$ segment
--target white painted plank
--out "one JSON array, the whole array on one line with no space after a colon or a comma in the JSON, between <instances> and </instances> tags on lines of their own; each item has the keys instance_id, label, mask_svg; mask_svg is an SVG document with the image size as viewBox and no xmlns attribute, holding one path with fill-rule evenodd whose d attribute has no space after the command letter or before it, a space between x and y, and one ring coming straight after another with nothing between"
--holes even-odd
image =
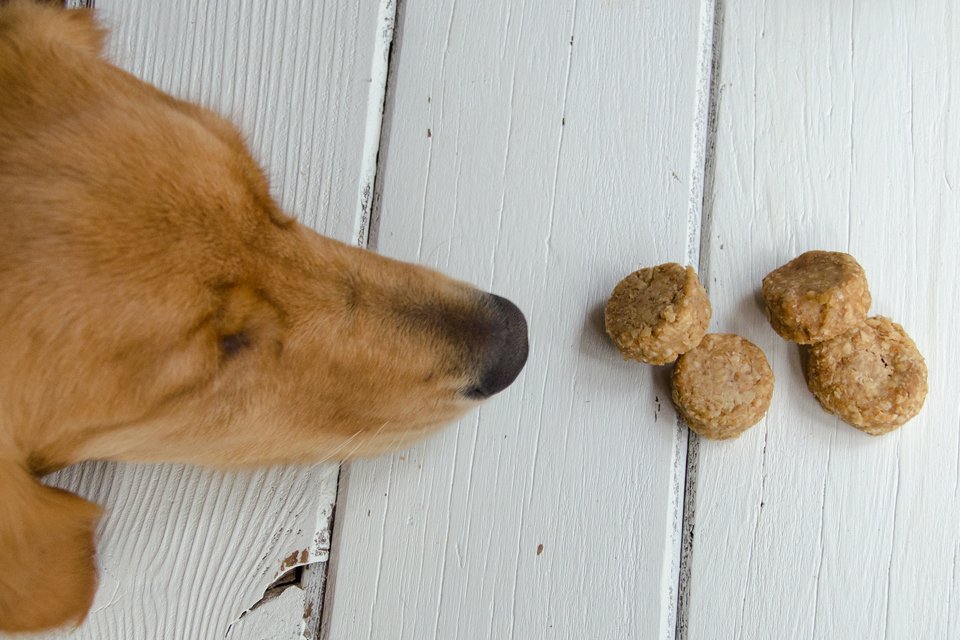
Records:
<instances>
[{"instance_id":1,"label":"white painted plank","mask_svg":"<svg viewBox=\"0 0 960 640\"><path fill-rule=\"evenodd\" d=\"M564 638L673 637L677 508L685 442L669 410L663 372L620 360L602 332L602 304L618 279L639 265L686 258L692 160L696 126L700 8L696 3L548 2L459 3L452 1L401 4L378 181L381 221L375 240L385 254L430 265L516 300L530 320L531 354L525 373L508 391L454 427L401 454L348 465L341 480L324 629L327 638Z\"/></svg>"},{"instance_id":2,"label":"white painted plank","mask_svg":"<svg viewBox=\"0 0 960 640\"><path fill-rule=\"evenodd\" d=\"M275 468L256 472L228 473L174 465L116 465L102 462L82 464L58 475L54 482L107 507L107 514L99 528L98 556L101 583L90 615L77 633L52 633L49 637L92 638L214 638L226 636L231 624L262 597L265 587L286 570L303 562L327 561L330 541L325 529L335 494L335 475L331 480L321 469ZM248 614L260 619L268 612L282 612L268 602L266 612L257 609ZM302 599L299 614L292 620L302 626L304 608ZM51 580L56 579L56 567L47 567ZM289 598L304 592L290 589ZM278 626L291 620L275 620Z\"/></svg>"},{"instance_id":3,"label":"white painted plank","mask_svg":"<svg viewBox=\"0 0 960 640\"><path fill-rule=\"evenodd\" d=\"M766 350L778 380L768 419L732 443L700 442L689 616L689 638L960 638L960 494L960 405L960 339L952 323L960 311L956 251L960 243L960 12L950 0L917 3L844 1L825 3L728 3L724 20L712 222L707 232L710 291L718 329L741 333ZM770 270L811 247L852 252L866 268L873 293L875 311L900 321L916 340L929 365L930 393L922 415L894 434L872 439L824 413L804 385L797 348L779 339L768 326L756 298L762 277Z\"/></svg>"},{"instance_id":4,"label":"white painted plank","mask_svg":"<svg viewBox=\"0 0 960 640\"><path fill-rule=\"evenodd\" d=\"M347 240L356 234L367 110L377 24L376 3L288 1L263 3L253 1L204 3L179 0L173 2L97 0L97 14L115 30L108 46L114 59L137 75L180 97L197 100L233 117L250 138L252 149L271 175L274 192L286 209L321 232ZM266 586L285 569L306 562L326 562L329 549L329 528L338 470L336 465L228 473L173 466L83 464L60 473L50 481L103 504L108 512L99 529L98 559L103 576L92 614L73 638L221 638L244 611L260 599ZM284 591L282 603L269 602L245 618L230 637L249 637L264 625L276 624L276 629L302 628L305 605L302 589ZM300 598L298 615L288 619L294 598ZM57 567L43 567L55 580Z\"/></svg>"}]
</instances>

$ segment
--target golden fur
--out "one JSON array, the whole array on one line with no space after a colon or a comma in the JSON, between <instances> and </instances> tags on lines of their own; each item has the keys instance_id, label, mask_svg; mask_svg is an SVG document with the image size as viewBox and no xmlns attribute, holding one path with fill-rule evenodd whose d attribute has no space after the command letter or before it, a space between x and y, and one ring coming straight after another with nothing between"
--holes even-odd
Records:
<instances>
[{"instance_id":1,"label":"golden fur","mask_svg":"<svg viewBox=\"0 0 960 640\"><path fill-rule=\"evenodd\" d=\"M101 59L102 34L89 13L15 2L0 8L0 570L0 630L40 629L83 620L96 590L93 531L100 509L76 496L40 484L36 477L82 460L175 461L220 466L298 462L370 454L417 438L476 404L462 393L483 365L483 341L493 322L488 296L430 270L397 262L320 236L281 212L269 194L267 183L232 124L209 111L168 96Z\"/></svg>"}]
</instances>

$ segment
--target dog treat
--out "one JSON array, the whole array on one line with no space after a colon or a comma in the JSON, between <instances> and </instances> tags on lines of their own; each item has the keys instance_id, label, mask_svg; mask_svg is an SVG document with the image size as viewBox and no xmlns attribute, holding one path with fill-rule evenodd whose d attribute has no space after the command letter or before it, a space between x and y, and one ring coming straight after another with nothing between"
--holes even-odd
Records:
<instances>
[{"instance_id":1,"label":"dog treat","mask_svg":"<svg viewBox=\"0 0 960 640\"><path fill-rule=\"evenodd\" d=\"M774 330L783 338L802 344L813 344L839 335L863 322L871 304L871 298L864 270L852 256L844 253L820 251L809 251L768 274L763 280L762 291L766 304L768 318Z\"/></svg>"},{"instance_id":2,"label":"dog treat","mask_svg":"<svg viewBox=\"0 0 960 640\"><path fill-rule=\"evenodd\" d=\"M841 335L812 347L808 364L807 377L808 386L825 410L836 415L846 422L871 435L881 435L893 430L910 420L922 409L927 392L927 370L925 362L914 343L901 326L882 316L876 316Z\"/></svg>"},{"instance_id":3,"label":"dog treat","mask_svg":"<svg viewBox=\"0 0 960 640\"><path fill-rule=\"evenodd\" d=\"M681 354L695 347L705 335L712 313L708 297L694 270L675 263L667 263L655 267L641 269L627 276L616 285L605 309L605 323L606 331L625 359L631 359L655 365L671 363Z\"/></svg>"},{"instance_id":4,"label":"dog treat","mask_svg":"<svg viewBox=\"0 0 960 640\"><path fill-rule=\"evenodd\" d=\"M728 334L707 334L699 346L679 357L672 375L672 398L690 428L703 437L720 440L735 438L762 418L769 407L774 387L774 375L764 354L755 344L739 336Z\"/></svg>"}]
</instances>

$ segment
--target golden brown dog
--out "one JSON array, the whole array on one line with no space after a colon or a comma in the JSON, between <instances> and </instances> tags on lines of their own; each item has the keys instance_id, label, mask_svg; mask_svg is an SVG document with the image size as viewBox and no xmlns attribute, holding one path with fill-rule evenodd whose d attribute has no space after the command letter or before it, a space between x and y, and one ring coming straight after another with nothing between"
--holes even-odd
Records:
<instances>
[{"instance_id":1,"label":"golden brown dog","mask_svg":"<svg viewBox=\"0 0 960 640\"><path fill-rule=\"evenodd\" d=\"M515 305L420 267L396 262L317 235L281 212L269 194L266 180L231 124L206 110L166 95L99 58L103 36L88 13L15 2L0 7L0 630L36 630L84 619L96 586L93 531L100 509L79 497L41 484L37 476L83 460L174 461L222 466L298 462L375 453L421 436L513 382L526 360L526 323ZM56 571L34 572L38 559Z\"/></svg>"}]
</instances>

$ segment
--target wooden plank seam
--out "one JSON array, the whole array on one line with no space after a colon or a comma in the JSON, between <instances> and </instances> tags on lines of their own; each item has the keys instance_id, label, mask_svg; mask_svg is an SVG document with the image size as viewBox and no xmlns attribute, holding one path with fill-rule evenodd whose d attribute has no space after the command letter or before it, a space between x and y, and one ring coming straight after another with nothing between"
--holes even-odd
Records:
<instances>
[{"instance_id":1,"label":"wooden plank seam","mask_svg":"<svg viewBox=\"0 0 960 640\"><path fill-rule=\"evenodd\" d=\"M697 264L698 275L709 294L711 288L710 247L712 239L713 195L715 172L715 155L718 107L722 88L718 83L722 54L722 35L724 11L723 0L703 0L701 7L700 44L699 48L697 99L693 151L691 155L691 197L688 222L687 264ZM683 484L679 522L680 532L675 558L676 593L671 618L675 640L687 640L691 570L695 522L695 510L700 440L698 436L690 431L682 417L677 415L677 428L686 434L686 449L684 459L677 461L678 476L675 482Z\"/></svg>"},{"instance_id":2,"label":"wooden plank seam","mask_svg":"<svg viewBox=\"0 0 960 640\"><path fill-rule=\"evenodd\" d=\"M371 83L368 97L366 126L353 239L358 247L375 250L379 218L378 212L379 200L376 196L376 181L382 159L380 153L386 133L383 127L390 80L393 74L394 48L398 36L401 4L400 0L381 0L377 18L377 36L371 64ZM323 636L324 617L328 592L326 588L330 563L328 558L326 562L307 565L302 572L302 586L305 591L304 638L312 640ZM336 524L336 507L340 500L343 466L341 465L335 486L336 497L330 519L328 533L331 540L331 553L333 553L333 535Z\"/></svg>"}]
</instances>

